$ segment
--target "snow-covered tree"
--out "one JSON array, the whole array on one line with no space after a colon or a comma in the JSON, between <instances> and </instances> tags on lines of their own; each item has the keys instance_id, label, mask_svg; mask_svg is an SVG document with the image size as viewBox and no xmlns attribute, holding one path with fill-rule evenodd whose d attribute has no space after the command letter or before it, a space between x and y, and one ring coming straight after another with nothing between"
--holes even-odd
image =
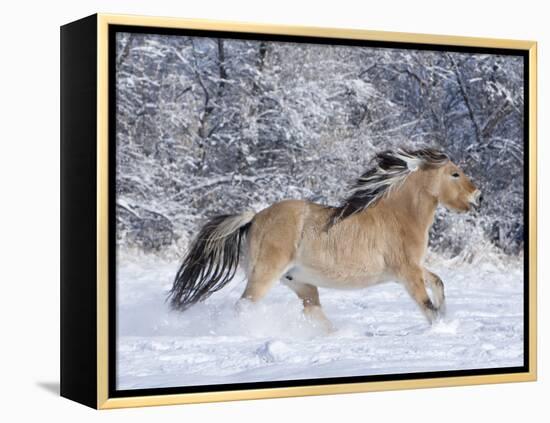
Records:
<instances>
[{"instance_id":1,"label":"snow-covered tree","mask_svg":"<svg viewBox=\"0 0 550 423\"><path fill-rule=\"evenodd\" d=\"M445 150L484 191L485 205L477 215L459 216L439 211L432 239L433 248L453 254L486 241L510 255L523 251L524 92L523 58L517 56L344 46L176 36L119 33L116 42L117 234L119 245L163 253L186 244L206 215L241 211L248 208L259 209L284 198L303 198L334 205L342 198L349 183L366 168L372 155L379 150L405 145L411 147L428 144Z\"/></svg>"}]
</instances>

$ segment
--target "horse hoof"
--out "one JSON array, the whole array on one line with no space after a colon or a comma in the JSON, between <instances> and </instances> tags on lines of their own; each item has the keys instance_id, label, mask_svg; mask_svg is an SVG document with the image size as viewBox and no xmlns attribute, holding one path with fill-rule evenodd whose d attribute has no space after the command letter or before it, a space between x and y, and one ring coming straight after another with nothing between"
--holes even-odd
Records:
<instances>
[{"instance_id":1,"label":"horse hoof","mask_svg":"<svg viewBox=\"0 0 550 423\"><path fill-rule=\"evenodd\" d=\"M304 309L304 314L308 320L312 323L314 327L319 328L326 334L330 334L335 332L336 328L332 324L325 315L320 307L316 306L312 306Z\"/></svg>"}]
</instances>

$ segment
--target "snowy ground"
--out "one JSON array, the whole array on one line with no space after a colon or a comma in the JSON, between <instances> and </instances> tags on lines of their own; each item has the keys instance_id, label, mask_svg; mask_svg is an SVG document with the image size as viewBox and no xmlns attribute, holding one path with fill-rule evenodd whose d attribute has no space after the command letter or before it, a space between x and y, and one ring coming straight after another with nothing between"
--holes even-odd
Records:
<instances>
[{"instance_id":1,"label":"snowy ground","mask_svg":"<svg viewBox=\"0 0 550 423\"><path fill-rule=\"evenodd\" d=\"M278 284L261 303L238 314L233 306L244 288L244 281L239 277L213 297L183 313L171 312L164 300L179 263L146 256L138 258L126 257L118 263L117 286L118 306L117 389L129 389L346 376L517 366L523 365L523 273L519 263L505 265L494 263L464 265L438 260L430 266L445 282L447 297L447 316L440 324L430 327L419 310L401 286L393 283L358 291L320 290L321 301L327 315L337 329L328 336L302 315L300 302L288 288Z\"/></svg>"}]
</instances>

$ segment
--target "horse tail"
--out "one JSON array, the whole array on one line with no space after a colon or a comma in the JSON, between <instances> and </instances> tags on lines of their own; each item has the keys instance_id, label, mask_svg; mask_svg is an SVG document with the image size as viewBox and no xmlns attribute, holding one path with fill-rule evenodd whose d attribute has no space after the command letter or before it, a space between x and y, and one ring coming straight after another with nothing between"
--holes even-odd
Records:
<instances>
[{"instance_id":1,"label":"horse tail","mask_svg":"<svg viewBox=\"0 0 550 423\"><path fill-rule=\"evenodd\" d=\"M202 228L191 244L176 275L168 297L172 308L183 311L192 305L207 298L215 292L223 288L234 276L237 270L241 252L241 245L247 234L255 214L251 211L236 215L222 215L211 218Z\"/></svg>"}]
</instances>

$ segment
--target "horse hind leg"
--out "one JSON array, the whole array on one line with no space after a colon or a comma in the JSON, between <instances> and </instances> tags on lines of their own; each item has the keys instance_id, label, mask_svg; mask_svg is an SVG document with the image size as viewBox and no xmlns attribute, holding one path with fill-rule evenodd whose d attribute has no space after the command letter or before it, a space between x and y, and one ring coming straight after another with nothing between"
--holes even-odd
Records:
<instances>
[{"instance_id":1,"label":"horse hind leg","mask_svg":"<svg viewBox=\"0 0 550 423\"><path fill-rule=\"evenodd\" d=\"M260 251L253 263L249 263L249 268L246 287L241 297L241 300L246 300L254 303L262 299L274 285L286 272L290 266L292 261L291 256L280 249L273 246L265 246Z\"/></svg>"},{"instance_id":2,"label":"horse hind leg","mask_svg":"<svg viewBox=\"0 0 550 423\"><path fill-rule=\"evenodd\" d=\"M274 284L291 268L300 240L303 224L303 204L294 204L282 202L271 206L256 215L250 229L247 248L247 273L248 283L240 299L256 302L263 298Z\"/></svg>"},{"instance_id":3,"label":"horse hind leg","mask_svg":"<svg viewBox=\"0 0 550 423\"><path fill-rule=\"evenodd\" d=\"M246 287L241 297L241 300L246 300L254 303L262 299L274 285L282 276L285 272L287 266L279 266L270 269L263 266L257 266L250 272Z\"/></svg>"},{"instance_id":4,"label":"horse hind leg","mask_svg":"<svg viewBox=\"0 0 550 423\"><path fill-rule=\"evenodd\" d=\"M287 277L283 282L286 285L302 300L304 311L304 315L320 326L325 332L332 332L334 328L329 320L324 313L321 307L319 296L318 288L310 284L296 281Z\"/></svg>"}]
</instances>

